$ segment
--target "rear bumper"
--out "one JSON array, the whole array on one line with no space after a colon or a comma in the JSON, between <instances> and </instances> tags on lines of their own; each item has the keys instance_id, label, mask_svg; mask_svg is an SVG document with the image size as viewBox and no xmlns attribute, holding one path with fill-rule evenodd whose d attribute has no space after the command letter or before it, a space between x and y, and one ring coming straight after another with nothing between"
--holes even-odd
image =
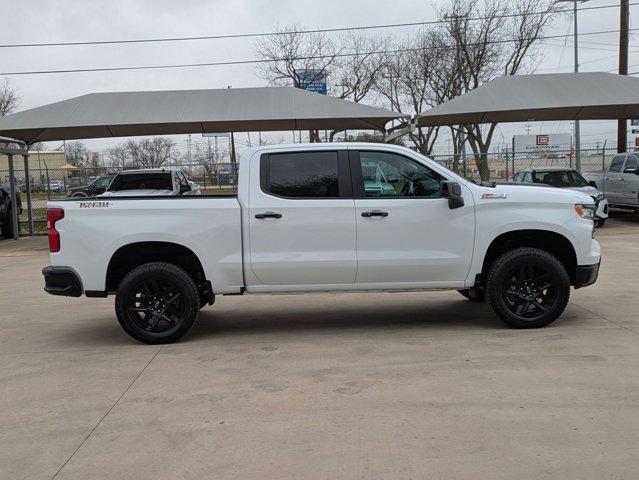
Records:
<instances>
[{"instance_id":1,"label":"rear bumper","mask_svg":"<svg viewBox=\"0 0 639 480\"><path fill-rule=\"evenodd\" d=\"M593 265L577 266L575 276L575 289L585 287L593 284L597 281L600 265L600 263Z\"/></svg>"},{"instance_id":2,"label":"rear bumper","mask_svg":"<svg viewBox=\"0 0 639 480\"><path fill-rule=\"evenodd\" d=\"M82 284L80 278L72 268L68 267L48 266L43 269L42 271L45 281L44 291L52 295L63 296L80 297L82 293Z\"/></svg>"}]
</instances>

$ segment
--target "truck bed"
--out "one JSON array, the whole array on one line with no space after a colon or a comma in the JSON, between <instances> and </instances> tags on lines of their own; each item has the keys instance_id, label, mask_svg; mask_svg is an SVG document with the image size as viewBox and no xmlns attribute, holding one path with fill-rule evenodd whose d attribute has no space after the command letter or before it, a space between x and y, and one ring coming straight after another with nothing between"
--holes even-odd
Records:
<instances>
[{"instance_id":1,"label":"truck bed","mask_svg":"<svg viewBox=\"0 0 639 480\"><path fill-rule=\"evenodd\" d=\"M139 244L140 252L149 247L150 242L164 242L180 245L189 249L200 259L202 266L216 293L239 293L243 286L241 224L241 209L236 196L211 197L199 196L179 197L99 197L79 200L71 199L48 202L48 208L60 208L64 210L64 218L56 223L56 229L60 232L61 250L51 254L51 266L73 265L83 282L83 291L104 291L109 261L119 248L132 243Z\"/></svg>"}]
</instances>

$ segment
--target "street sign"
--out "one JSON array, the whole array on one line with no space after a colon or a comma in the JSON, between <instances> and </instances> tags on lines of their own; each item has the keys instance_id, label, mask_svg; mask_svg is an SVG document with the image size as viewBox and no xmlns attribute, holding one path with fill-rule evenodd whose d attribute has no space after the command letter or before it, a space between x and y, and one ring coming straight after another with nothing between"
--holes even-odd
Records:
<instances>
[{"instance_id":1,"label":"street sign","mask_svg":"<svg viewBox=\"0 0 639 480\"><path fill-rule=\"evenodd\" d=\"M639 126L639 119L633 119L630 121L631 125L632 126Z\"/></svg>"},{"instance_id":2,"label":"street sign","mask_svg":"<svg viewBox=\"0 0 639 480\"><path fill-rule=\"evenodd\" d=\"M631 132L633 134L639 134L639 129L632 129Z\"/></svg>"},{"instance_id":3,"label":"street sign","mask_svg":"<svg viewBox=\"0 0 639 480\"><path fill-rule=\"evenodd\" d=\"M536 155L541 154L555 154L564 153L571 149L571 134L541 134L539 135L516 135L513 137L514 141L514 146L515 152L519 154L523 153Z\"/></svg>"},{"instance_id":4,"label":"street sign","mask_svg":"<svg viewBox=\"0 0 639 480\"><path fill-rule=\"evenodd\" d=\"M300 88L327 96L327 75L325 70L309 69L307 70L296 70L296 74L299 80Z\"/></svg>"}]
</instances>

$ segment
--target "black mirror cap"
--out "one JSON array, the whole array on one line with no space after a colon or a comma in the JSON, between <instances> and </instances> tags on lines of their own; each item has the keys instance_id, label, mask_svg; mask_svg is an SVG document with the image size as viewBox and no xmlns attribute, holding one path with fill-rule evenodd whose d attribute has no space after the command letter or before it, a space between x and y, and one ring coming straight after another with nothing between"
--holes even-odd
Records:
<instances>
[{"instance_id":1,"label":"black mirror cap","mask_svg":"<svg viewBox=\"0 0 639 480\"><path fill-rule=\"evenodd\" d=\"M448 198L449 209L456 209L464 206L464 200L462 194L461 186L459 183L452 181L442 181L440 184L440 197L444 198Z\"/></svg>"},{"instance_id":2,"label":"black mirror cap","mask_svg":"<svg viewBox=\"0 0 639 480\"><path fill-rule=\"evenodd\" d=\"M190 185L188 185L180 184L180 186L179 190L180 194L182 194L191 191L191 189Z\"/></svg>"},{"instance_id":3,"label":"black mirror cap","mask_svg":"<svg viewBox=\"0 0 639 480\"><path fill-rule=\"evenodd\" d=\"M598 188L598 186L596 182L597 181L592 180L588 182L589 185L595 188Z\"/></svg>"}]
</instances>

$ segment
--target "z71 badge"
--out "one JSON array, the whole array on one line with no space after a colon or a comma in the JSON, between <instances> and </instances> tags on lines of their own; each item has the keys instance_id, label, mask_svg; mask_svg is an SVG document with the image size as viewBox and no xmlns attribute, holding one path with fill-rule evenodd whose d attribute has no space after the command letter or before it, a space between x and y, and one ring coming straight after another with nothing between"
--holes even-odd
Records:
<instances>
[{"instance_id":1,"label":"z71 badge","mask_svg":"<svg viewBox=\"0 0 639 480\"><path fill-rule=\"evenodd\" d=\"M501 193L483 193L480 198L483 199L489 200L490 199L506 199L508 195Z\"/></svg>"},{"instance_id":2,"label":"z71 badge","mask_svg":"<svg viewBox=\"0 0 639 480\"><path fill-rule=\"evenodd\" d=\"M108 208L112 205L111 202L103 201L93 201L85 202L87 201L83 202L80 202L80 208Z\"/></svg>"}]
</instances>

